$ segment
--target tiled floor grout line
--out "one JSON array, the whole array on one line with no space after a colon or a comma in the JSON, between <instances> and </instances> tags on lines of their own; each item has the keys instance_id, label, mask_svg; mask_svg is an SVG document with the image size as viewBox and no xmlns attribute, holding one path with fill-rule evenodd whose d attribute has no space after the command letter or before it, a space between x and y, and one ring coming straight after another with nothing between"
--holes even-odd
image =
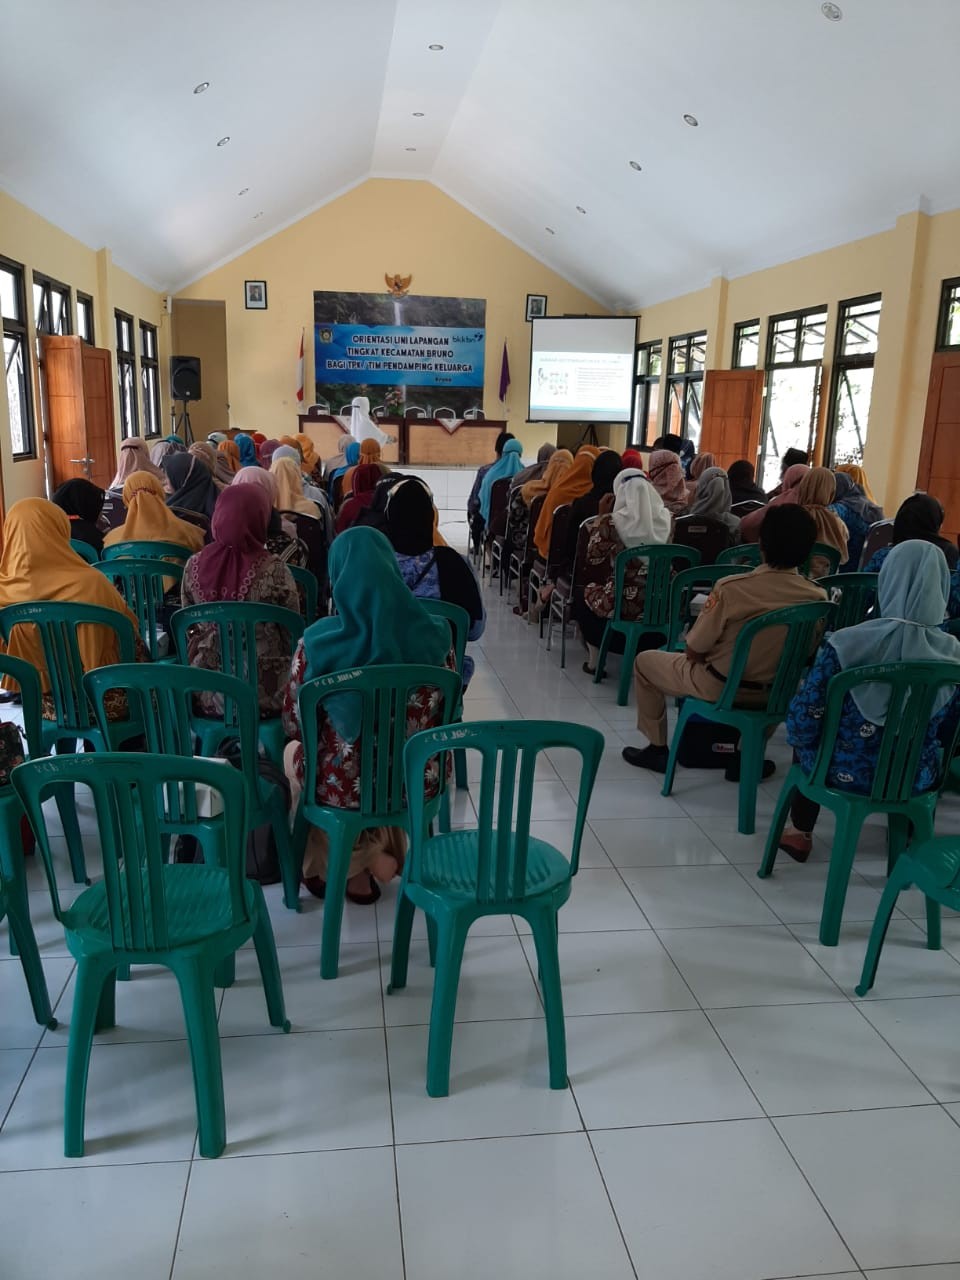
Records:
<instances>
[{"instance_id":1,"label":"tiled floor grout line","mask_svg":"<svg viewBox=\"0 0 960 1280\"><path fill-rule=\"evenodd\" d=\"M186 1180L177 1222L170 1268L168 1275L168 1280L174 1280L180 1239L188 1194L194 1166L194 1157L188 1163Z\"/></svg>"},{"instance_id":2,"label":"tiled floor grout line","mask_svg":"<svg viewBox=\"0 0 960 1280\"><path fill-rule=\"evenodd\" d=\"M26 1081L27 1076L36 1059L37 1055L41 1048L44 1037L48 1028L42 1028L38 1040L31 1053L30 1058L21 1076L8 1106L0 1118L0 1135ZM54 1012L62 999L76 968L75 962L55 999L51 999L51 1008ZM19 966L19 957L9 957Z\"/></svg>"},{"instance_id":3,"label":"tiled floor grout line","mask_svg":"<svg viewBox=\"0 0 960 1280\"><path fill-rule=\"evenodd\" d=\"M387 995L384 984L383 952L378 919L377 924L377 963L380 991L380 1001L386 1073L388 1107L390 1116L391 1138L390 1144L393 1168L402 1277L406 1280L407 1274L403 1217L400 1187L392 1081L390 1071L390 1058L389 1039L385 1008ZM380 902L374 908L379 912Z\"/></svg>"}]
</instances>

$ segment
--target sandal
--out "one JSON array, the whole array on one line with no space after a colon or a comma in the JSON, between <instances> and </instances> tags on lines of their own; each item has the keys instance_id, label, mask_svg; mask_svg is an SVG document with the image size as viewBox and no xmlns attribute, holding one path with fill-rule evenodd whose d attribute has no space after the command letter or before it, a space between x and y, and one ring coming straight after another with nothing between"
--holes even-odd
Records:
<instances>
[{"instance_id":1,"label":"sandal","mask_svg":"<svg viewBox=\"0 0 960 1280\"><path fill-rule=\"evenodd\" d=\"M594 676L596 672L596 668L589 665L588 661L584 661L582 665L582 671L590 676ZM606 678L606 672L604 668L601 672L600 679L602 680Z\"/></svg>"},{"instance_id":2,"label":"sandal","mask_svg":"<svg viewBox=\"0 0 960 1280\"><path fill-rule=\"evenodd\" d=\"M320 876L301 876L301 882L311 895L320 900L325 899L326 883Z\"/></svg>"},{"instance_id":3,"label":"sandal","mask_svg":"<svg viewBox=\"0 0 960 1280\"><path fill-rule=\"evenodd\" d=\"M345 896L347 900L357 905L371 905L377 902L381 896L381 891L379 886L371 875L369 878L370 888L368 894L361 894L353 893L348 889Z\"/></svg>"}]
</instances>

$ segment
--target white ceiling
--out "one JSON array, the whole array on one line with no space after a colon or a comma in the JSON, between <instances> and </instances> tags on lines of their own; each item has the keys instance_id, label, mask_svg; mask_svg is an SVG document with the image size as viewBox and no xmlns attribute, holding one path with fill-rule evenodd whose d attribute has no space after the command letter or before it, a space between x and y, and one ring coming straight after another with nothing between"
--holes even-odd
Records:
<instances>
[{"instance_id":1,"label":"white ceiling","mask_svg":"<svg viewBox=\"0 0 960 1280\"><path fill-rule=\"evenodd\" d=\"M842 0L843 21L827 22L817 0L274 0L166 0L145 5L116 0L3 0L0 39L0 187L93 247L110 245L117 263L160 288L180 286L371 175L428 179L609 306L638 306L705 285L716 273L737 274L883 229L905 210L960 207L960 120L954 92L960 43L960 0ZM684 111L700 118L696 130L682 123ZM212 82L206 94L191 92L202 79Z\"/></svg>"}]
</instances>

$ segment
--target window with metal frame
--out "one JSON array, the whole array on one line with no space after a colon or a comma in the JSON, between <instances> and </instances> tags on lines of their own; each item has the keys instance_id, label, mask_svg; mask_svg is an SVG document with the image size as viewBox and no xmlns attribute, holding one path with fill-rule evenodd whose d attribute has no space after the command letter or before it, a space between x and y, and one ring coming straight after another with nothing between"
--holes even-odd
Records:
<instances>
[{"instance_id":1,"label":"window with metal frame","mask_svg":"<svg viewBox=\"0 0 960 1280\"><path fill-rule=\"evenodd\" d=\"M134 342L134 317L117 309L115 312L118 374L122 435L124 439L139 435L139 426L137 414L136 379L136 360Z\"/></svg>"},{"instance_id":2,"label":"window with metal frame","mask_svg":"<svg viewBox=\"0 0 960 1280\"><path fill-rule=\"evenodd\" d=\"M25 274L23 265L0 257L0 315L2 322L4 363L12 453L15 460L35 456L35 440L31 367L28 334Z\"/></svg>"},{"instance_id":3,"label":"window with metal frame","mask_svg":"<svg viewBox=\"0 0 960 1280\"><path fill-rule=\"evenodd\" d=\"M93 297L77 291L77 332L79 337L91 346L95 345L94 306Z\"/></svg>"},{"instance_id":4,"label":"window with metal frame","mask_svg":"<svg viewBox=\"0 0 960 1280\"><path fill-rule=\"evenodd\" d=\"M760 361L760 320L758 318L738 323L734 326L733 349L731 368L758 368Z\"/></svg>"},{"instance_id":5,"label":"window with metal frame","mask_svg":"<svg viewBox=\"0 0 960 1280\"><path fill-rule=\"evenodd\" d=\"M789 448L797 448L810 455L814 446L820 399L820 389L827 320L826 304L770 317L767 334L765 398L761 437L759 485L768 491L780 483L781 459Z\"/></svg>"},{"instance_id":6,"label":"window with metal frame","mask_svg":"<svg viewBox=\"0 0 960 1280\"><path fill-rule=\"evenodd\" d=\"M140 336L140 356L141 386L143 402L143 429L144 439L159 436L161 432L160 419L160 391L157 334L156 327L141 320L139 324Z\"/></svg>"},{"instance_id":7,"label":"window with metal frame","mask_svg":"<svg viewBox=\"0 0 960 1280\"><path fill-rule=\"evenodd\" d=\"M867 433L881 310L881 294L874 294L840 302L831 385L830 411L825 456L828 466L862 462Z\"/></svg>"},{"instance_id":8,"label":"window with metal frame","mask_svg":"<svg viewBox=\"0 0 960 1280\"><path fill-rule=\"evenodd\" d=\"M936 347L937 351L960 348L960 276L942 281L940 308L938 320Z\"/></svg>"},{"instance_id":9,"label":"window with metal frame","mask_svg":"<svg viewBox=\"0 0 960 1280\"><path fill-rule=\"evenodd\" d=\"M702 399L707 337L706 330L674 336L669 339L667 369L666 399L663 418L663 433L676 434L698 445L700 436L702 413Z\"/></svg>"},{"instance_id":10,"label":"window with metal frame","mask_svg":"<svg viewBox=\"0 0 960 1280\"><path fill-rule=\"evenodd\" d=\"M647 449L659 433L658 426L660 391L660 381L662 370L662 339L637 345L634 385L634 409L630 432L631 447Z\"/></svg>"},{"instance_id":11,"label":"window with metal frame","mask_svg":"<svg viewBox=\"0 0 960 1280\"><path fill-rule=\"evenodd\" d=\"M72 303L70 287L34 271L33 276L33 293L35 328L38 336L42 334L64 336L72 333Z\"/></svg>"}]
</instances>

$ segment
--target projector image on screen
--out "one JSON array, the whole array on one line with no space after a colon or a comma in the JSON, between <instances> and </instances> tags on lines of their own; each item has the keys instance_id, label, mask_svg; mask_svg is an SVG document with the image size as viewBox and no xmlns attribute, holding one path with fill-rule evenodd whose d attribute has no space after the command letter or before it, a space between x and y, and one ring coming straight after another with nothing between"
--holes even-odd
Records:
<instances>
[{"instance_id":1,"label":"projector image on screen","mask_svg":"<svg viewBox=\"0 0 960 1280\"><path fill-rule=\"evenodd\" d=\"M563 421L617 423L631 421L636 338L636 317L551 317L534 319L532 324L529 407L528 420L533 421Z\"/></svg>"}]
</instances>

